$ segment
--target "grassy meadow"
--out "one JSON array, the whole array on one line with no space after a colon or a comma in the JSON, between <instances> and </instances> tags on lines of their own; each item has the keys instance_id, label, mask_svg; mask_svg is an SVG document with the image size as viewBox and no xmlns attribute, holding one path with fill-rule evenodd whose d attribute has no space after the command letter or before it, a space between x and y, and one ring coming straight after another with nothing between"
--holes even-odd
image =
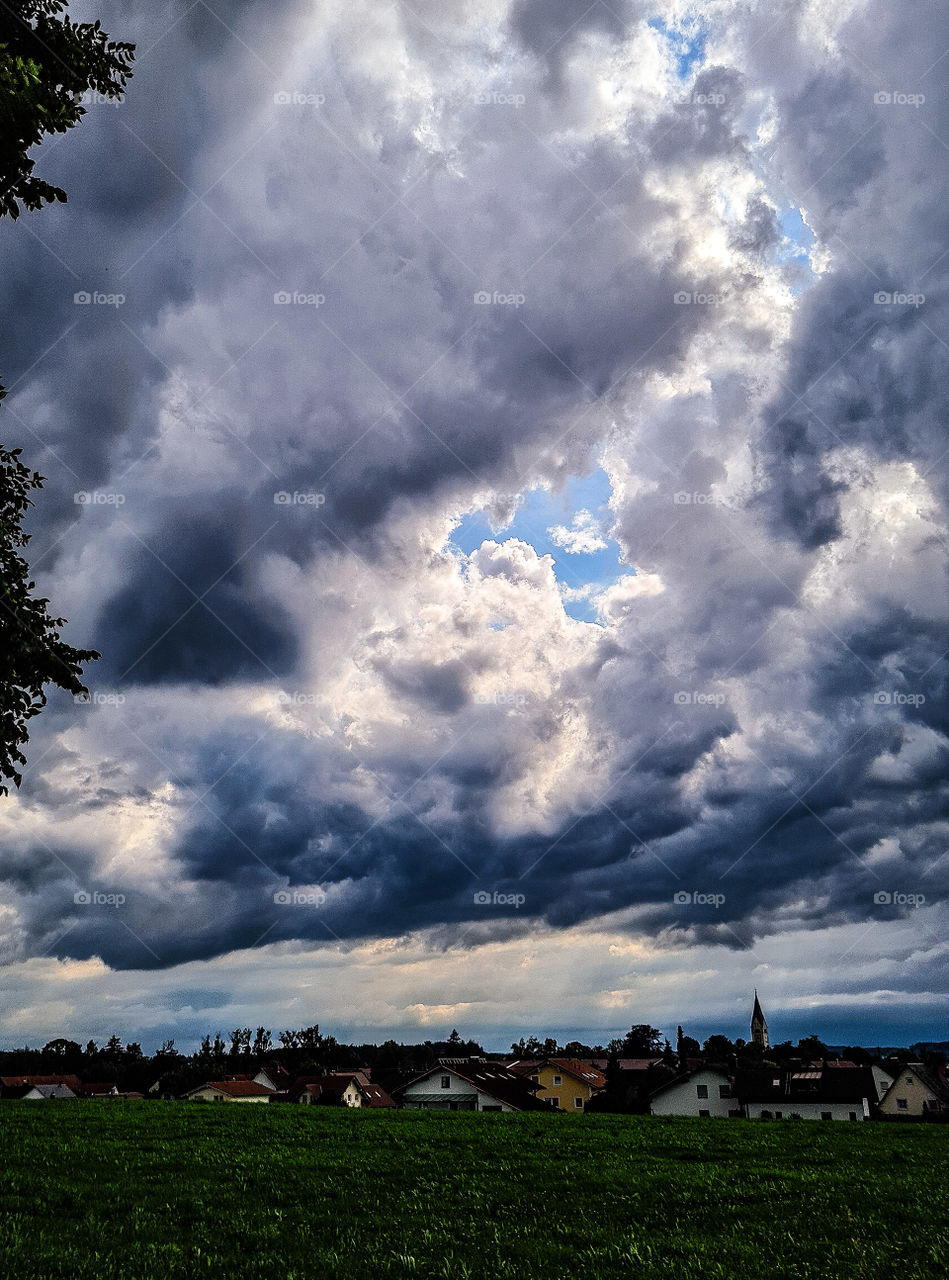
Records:
<instances>
[{"instance_id":1,"label":"grassy meadow","mask_svg":"<svg viewBox=\"0 0 949 1280\"><path fill-rule=\"evenodd\" d=\"M81 1102L0 1103L0 1273L26 1280L124 1277L151 1280L208 1275L282 1280L392 1276L536 1280L656 1277L665 1280L943 1279L949 1271L949 1127L673 1119L638 1117L367 1112L294 1106Z\"/></svg>"}]
</instances>

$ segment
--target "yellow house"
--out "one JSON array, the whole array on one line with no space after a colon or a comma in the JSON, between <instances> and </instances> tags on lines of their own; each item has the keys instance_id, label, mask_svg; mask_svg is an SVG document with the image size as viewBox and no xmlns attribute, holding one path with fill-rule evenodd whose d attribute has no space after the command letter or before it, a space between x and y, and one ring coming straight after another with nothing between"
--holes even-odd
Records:
<instances>
[{"instance_id":1,"label":"yellow house","mask_svg":"<svg viewBox=\"0 0 949 1280\"><path fill-rule=\"evenodd\" d=\"M572 1113L579 1113L584 1110L593 1096L605 1088L606 1078L603 1073L574 1059L550 1058L536 1061L521 1061L511 1064L509 1069L513 1072L527 1077L540 1086L535 1097L553 1108Z\"/></svg>"}]
</instances>

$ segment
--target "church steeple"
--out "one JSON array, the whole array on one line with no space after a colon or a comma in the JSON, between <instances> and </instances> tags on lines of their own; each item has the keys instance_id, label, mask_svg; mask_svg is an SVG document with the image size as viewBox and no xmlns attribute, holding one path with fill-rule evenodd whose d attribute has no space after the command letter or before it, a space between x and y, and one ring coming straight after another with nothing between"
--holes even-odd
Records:
<instances>
[{"instance_id":1,"label":"church steeple","mask_svg":"<svg viewBox=\"0 0 949 1280\"><path fill-rule=\"evenodd\" d=\"M770 1048L767 1024L759 1002L756 989L755 988L754 1006L751 1021L751 1042L762 1049L766 1050Z\"/></svg>"}]
</instances>

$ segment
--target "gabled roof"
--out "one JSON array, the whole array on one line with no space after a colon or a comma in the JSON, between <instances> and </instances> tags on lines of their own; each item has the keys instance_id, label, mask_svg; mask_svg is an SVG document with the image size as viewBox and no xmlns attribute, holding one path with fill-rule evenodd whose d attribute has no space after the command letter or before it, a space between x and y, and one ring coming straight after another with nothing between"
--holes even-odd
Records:
<instances>
[{"instance_id":1,"label":"gabled roof","mask_svg":"<svg viewBox=\"0 0 949 1280\"><path fill-rule=\"evenodd\" d=\"M32 1094L45 1099L76 1099L76 1094L65 1084L58 1083L54 1084L38 1084L31 1086L23 1096L27 1097Z\"/></svg>"},{"instance_id":2,"label":"gabled roof","mask_svg":"<svg viewBox=\"0 0 949 1280\"><path fill-rule=\"evenodd\" d=\"M545 1067L550 1067L559 1072L571 1076L595 1090L604 1088L607 1082L606 1077L598 1068L586 1065L575 1059L559 1058L546 1058L534 1061L528 1060L517 1061L507 1064L510 1071L518 1075L531 1076Z\"/></svg>"},{"instance_id":3,"label":"gabled roof","mask_svg":"<svg viewBox=\"0 0 949 1280\"><path fill-rule=\"evenodd\" d=\"M231 1097L269 1097L273 1091L251 1080L243 1079L232 1079L206 1082L189 1091L186 1097L203 1089L213 1089Z\"/></svg>"},{"instance_id":4,"label":"gabled roof","mask_svg":"<svg viewBox=\"0 0 949 1280\"><path fill-rule=\"evenodd\" d=\"M534 1096L538 1086L528 1079L511 1071L504 1065L481 1058L457 1059L440 1059L429 1068L399 1085L393 1092L402 1093L413 1084L437 1073L452 1073L470 1084L480 1092L516 1110L538 1110L549 1111L549 1107Z\"/></svg>"},{"instance_id":5,"label":"gabled roof","mask_svg":"<svg viewBox=\"0 0 949 1280\"><path fill-rule=\"evenodd\" d=\"M732 1078L726 1069L713 1065L701 1065L693 1069L682 1072L667 1080L649 1093L649 1099L655 1098L670 1089L686 1082L698 1075L709 1073L721 1077L724 1081L731 1083Z\"/></svg>"},{"instance_id":6,"label":"gabled roof","mask_svg":"<svg viewBox=\"0 0 949 1280\"><path fill-rule=\"evenodd\" d=\"M894 1077L892 1083L881 1098L881 1103L894 1091L899 1087L901 1077L908 1072L912 1073L932 1096L945 1105L949 1103L949 1085L943 1080L933 1074L925 1068L924 1064L918 1063L905 1063Z\"/></svg>"}]
</instances>

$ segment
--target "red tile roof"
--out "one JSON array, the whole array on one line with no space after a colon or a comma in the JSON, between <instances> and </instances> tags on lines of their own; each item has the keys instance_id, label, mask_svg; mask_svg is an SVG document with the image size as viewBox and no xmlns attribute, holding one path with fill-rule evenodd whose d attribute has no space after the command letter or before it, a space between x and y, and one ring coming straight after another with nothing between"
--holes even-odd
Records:
<instances>
[{"instance_id":1,"label":"red tile roof","mask_svg":"<svg viewBox=\"0 0 949 1280\"><path fill-rule=\"evenodd\" d=\"M259 1096L268 1097L272 1094L271 1090L251 1080L239 1079L210 1081L188 1092L194 1093L203 1088L216 1089L232 1097L250 1097Z\"/></svg>"}]
</instances>

